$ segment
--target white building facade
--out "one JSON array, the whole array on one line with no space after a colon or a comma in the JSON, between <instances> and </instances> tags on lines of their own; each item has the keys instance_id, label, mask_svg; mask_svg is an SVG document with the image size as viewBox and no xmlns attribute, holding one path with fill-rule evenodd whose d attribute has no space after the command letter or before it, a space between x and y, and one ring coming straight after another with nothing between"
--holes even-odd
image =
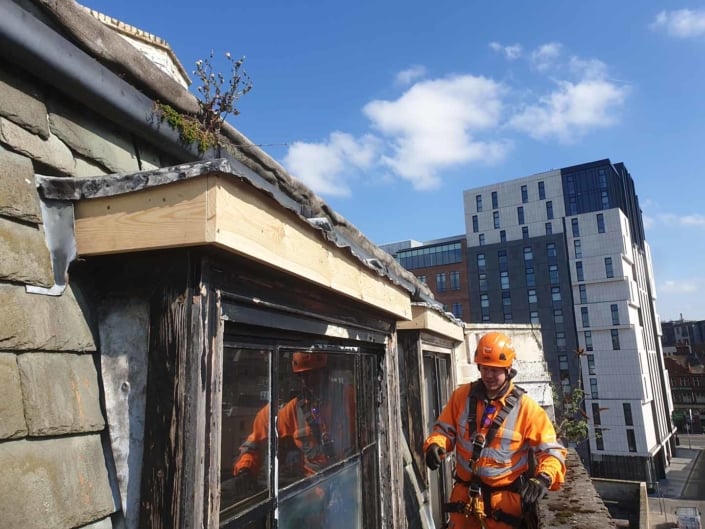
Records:
<instances>
[{"instance_id":1,"label":"white building facade","mask_svg":"<svg viewBox=\"0 0 705 529\"><path fill-rule=\"evenodd\" d=\"M670 390L660 342L660 324L655 305L656 294L649 247L645 240L641 214L632 179L624 164L601 160L464 191L470 292L471 322L541 324L545 355L554 383L565 391L582 386L586 394L585 408L590 422L589 444L578 448L589 460L592 476L645 481L651 485L664 476L674 447Z\"/></svg>"}]
</instances>

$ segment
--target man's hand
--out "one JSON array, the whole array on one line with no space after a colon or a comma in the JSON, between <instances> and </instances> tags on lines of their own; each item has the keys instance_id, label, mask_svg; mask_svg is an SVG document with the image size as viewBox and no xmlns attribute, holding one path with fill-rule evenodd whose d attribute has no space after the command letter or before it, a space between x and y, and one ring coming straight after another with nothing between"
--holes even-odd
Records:
<instances>
[{"instance_id":1,"label":"man's hand","mask_svg":"<svg viewBox=\"0 0 705 529\"><path fill-rule=\"evenodd\" d=\"M442 458L445 454L445 450L439 445L434 443L430 445L426 452L425 458L426 464L430 470L435 470L439 468L442 462Z\"/></svg>"},{"instance_id":2,"label":"man's hand","mask_svg":"<svg viewBox=\"0 0 705 529\"><path fill-rule=\"evenodd\" d=\"M520 493L523 502L528 504L533 503L543 498L547 492L551 484L551 479L546 473L539 473L536 477L530 478L524 485Z\"/></svg>"}]
</instances>

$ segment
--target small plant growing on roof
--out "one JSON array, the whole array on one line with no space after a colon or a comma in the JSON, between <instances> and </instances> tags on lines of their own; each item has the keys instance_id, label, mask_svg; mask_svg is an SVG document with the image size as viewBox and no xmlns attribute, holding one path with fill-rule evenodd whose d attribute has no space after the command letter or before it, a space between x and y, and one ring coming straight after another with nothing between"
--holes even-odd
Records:
<instances>
[{"instance_id":1,"label":"small plant growing on roof","mask_svg":"<svg viewBox=\"0 0 705 529\"><path fill-rule=\"evenodd\" d=\"M236 106L238 100L252 89L253 84L249 76L243 68L245 56L235 60L228 51L225 56L231 66L231 74L227 86L225 76L221 73L213 71L212 63L214 55L212 50L208 58L196 61L196 70L192 73L200 79L201 84L197 89L199 96L200 111L199 120L205 130L212 133L217 134L220 130L222 123L229 114L237 115L241 112Z\"/></svg>"},{"instance_id":2,"label":"small plant growing on roof","mask_svg":"<svg viewBox=\"0 0 705 529\"><path fill-rule=\"evenodd\" d=\"M554 396L554 402L557 403L556 410L556 421L555 426L557 437L568 443L580 443L588 438L589 430L587 416L583 408L584 403L585 393L581 388L573 388L570 392L560 395L554 386L553 388Z\"/></svg>"},{"instance_id":3,"label":"small plant growing on roof","mask_svg":"<svg viewBox=\"0 0 705 529\"><path fill-rule=\"evenodd\" d=\"M229 52L224 55L231 65L231 75L227 85L224 74L214 72L212 64L214 54L212 50L209 57L196 62L196 69L193 73L202 83L197 87L200 110L198 116L185 115L179 112L168 104L157 103L157 107L161 115L161 120L166 120L174 129L179 131L181 139L186 143L196 143L200 152L204 152L217 144L217 135L220 131L223 122L229 114L237 115L241 112L236 106L238 100L252 89L253 85L249 75L243 70L244 57L234 60Z\"/></svg>"}]
</instances>

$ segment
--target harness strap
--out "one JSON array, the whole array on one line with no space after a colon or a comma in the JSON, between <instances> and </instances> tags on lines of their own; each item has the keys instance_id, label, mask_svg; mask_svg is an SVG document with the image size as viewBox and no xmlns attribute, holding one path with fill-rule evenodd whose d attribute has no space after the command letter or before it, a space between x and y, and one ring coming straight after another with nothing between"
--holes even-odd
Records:
<instances>
[{"instance_id":1,"label":"harness strap","mask_svg":"<svg viewBox=\"0 0 705 529\"><path fill-rule=\"evenodd\" d=\"M488 516L492 519L509 525L515 527L519 527L523 520L521 517L511 515L505 512L500 509L496 509ZM443 511L446 513L456 513L468 515L473 513L468 511L468 504L460 502L443 503Z\"/></svg>"},{"instance_id":2,"label":"harness strap","mask_svg":"<svg viewBox=\"0 0 705 529\"><path fill-rule=\"evenodd\" d=\"M520 492L522 482L521 477L508 486L504 487L491 487L482 483L475 469L483 448L493 441L501 425L517 404L525 392L523 388L515 385L505 400L504 404L495 417L485 437L476 434L477 426L477 401L481 385L478 381L470 390L468 400L468 429L473 440L473 451L471 465L473 472L472 479L468 482L459 480L456 475L456 480L467 483L471 494L482 493L485 513L489 517L494 516L496 511L491 510L491 493L500 490L508 490L514 492ZM510 517L505 513L499 510L501 516ZM507 521L498 519L511 525L519 525ZM519 490L511 490L516 486ZM511 516L516 520L520 521L518 518Z\"/></svg>"}]
</instances>

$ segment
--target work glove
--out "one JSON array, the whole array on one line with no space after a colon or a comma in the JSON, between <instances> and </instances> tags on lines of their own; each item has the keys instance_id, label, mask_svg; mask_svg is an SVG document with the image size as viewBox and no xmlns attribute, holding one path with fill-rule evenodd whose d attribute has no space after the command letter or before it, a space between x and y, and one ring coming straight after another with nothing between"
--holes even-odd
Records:
<instances>
[{"instance_id":1,"label":"work glove","mask_svg":"<svg viewBox=\"0 0 705 529\"><path fill-rule=\"evenodd\" d=\"M548 490L551 484L551 480L549 476L544 473L539 473L538 475L527 480L523 486L520 493L521 494L522 502L529 504L534 503L544 497Z\"/></svg>"},{"instance_id":2,"label":"work glove","mask_svg":"<svg viewBox=\"0 0 705 529\"><path fill-rule=\"evenodd\" d=\"M442 462L442 458L445 454L445 450L439 445L434 443L430 445L426 452L425 457L426 464L430 470L435 470L439 468Z\"/></svg>"}]
</instances>

